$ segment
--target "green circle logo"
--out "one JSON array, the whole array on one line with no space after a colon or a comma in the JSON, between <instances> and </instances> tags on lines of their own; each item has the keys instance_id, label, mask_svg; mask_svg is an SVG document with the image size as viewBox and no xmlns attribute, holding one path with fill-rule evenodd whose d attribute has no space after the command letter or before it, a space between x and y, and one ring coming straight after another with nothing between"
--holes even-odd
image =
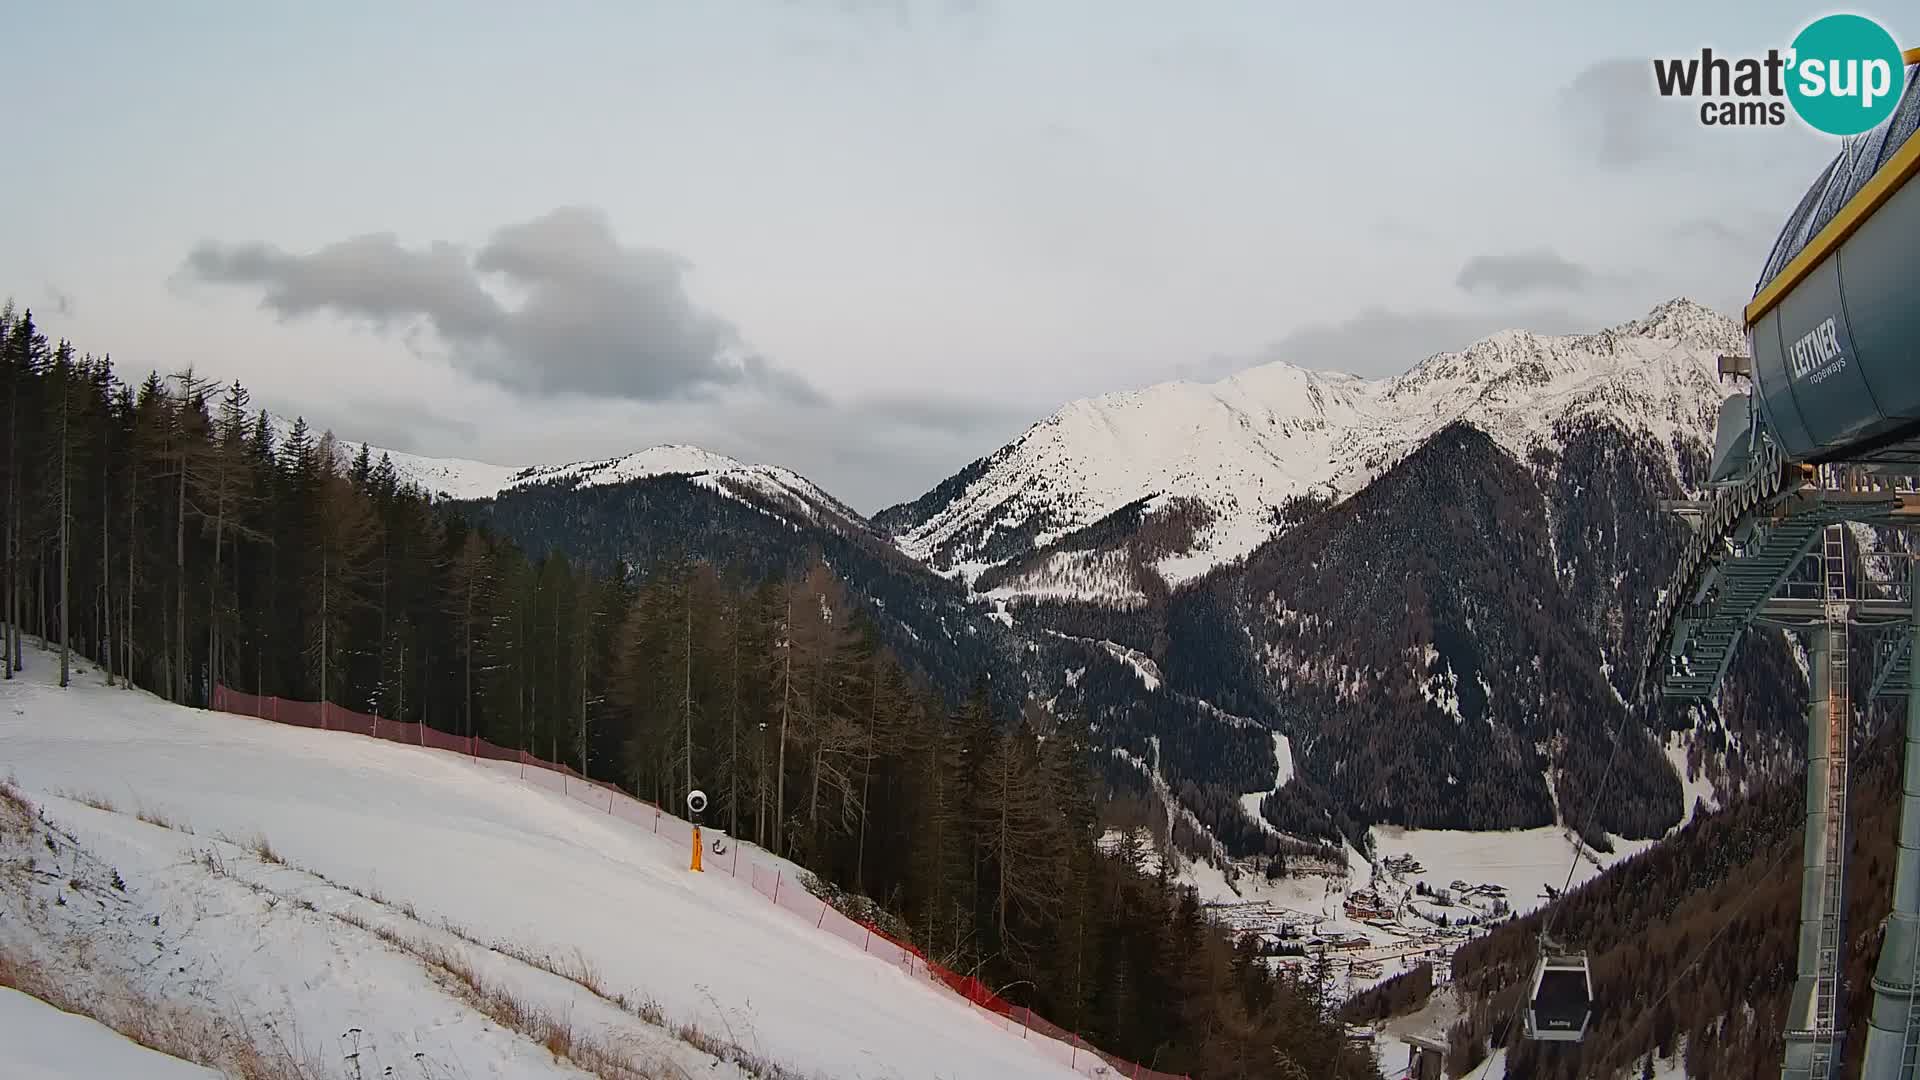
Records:
<instances>
[{"instance_id":1,"label":"green circle logo","mask_svg":"<svg viewBox=\"0 0 1920 1080\"><path fill-rule=\"evenodd\" d=\"M1906 73L1897 41L1876 22L1856 14L1836 14L1820 18L1803 29L1793 41L1787 90L1792 106L1805 123L1828 135L1849 136L1867 132L1887 120L1896 108L1904 88Z\"/></svg>"}]
</instances>

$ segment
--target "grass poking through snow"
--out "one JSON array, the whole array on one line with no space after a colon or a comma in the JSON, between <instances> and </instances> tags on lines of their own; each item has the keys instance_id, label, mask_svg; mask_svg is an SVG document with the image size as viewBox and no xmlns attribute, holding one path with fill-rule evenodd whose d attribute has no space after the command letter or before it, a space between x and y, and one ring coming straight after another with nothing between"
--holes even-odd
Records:
<instances>
[{"instance_id":1,"label":"grass poking through snow","mask_svg":"<svg viewBox=\"0 0 1920 1080\"><path fill-rule=\"evenodd\" d=\"M278 866L285 865L285 859L277 853L264 833L259 833L248 843L247 847L261 862Z\"/></svg>"},{"instance_id":2,"label":"grass poking through snow","mask_svg":"<svg viewBox=\"0 0 1920 1080\"><path fill-rule=\"evenodd\" d=\"M208 1010L154 999L123 980L106 980L98 974L81 994L30 961L0 948L0 986L12 988L64 1011L91 1018L142 1046L222 1072L238 1080L318 1080L325 1072L314 1062L300 1060L281 1040L269 1045L253 1038L245 1023Z\"/></svg>"},{"instance_id":3,"label":"grass poking through snow","mask_svg":"<svg viewBox=\"0 0 1920 1080\"><path fill-rule=\"evenodd\" d=\"M30 832L36 815L36 809L30 800L20 791L14 778L10 776L0 780L0 831L24 834Z\"/></svg>"}]
</instances>

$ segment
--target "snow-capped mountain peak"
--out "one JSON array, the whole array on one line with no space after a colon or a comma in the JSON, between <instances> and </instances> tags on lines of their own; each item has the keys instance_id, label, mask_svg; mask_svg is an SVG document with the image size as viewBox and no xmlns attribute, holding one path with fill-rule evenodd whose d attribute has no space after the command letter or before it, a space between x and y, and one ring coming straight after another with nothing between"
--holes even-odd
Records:
<instances>
[{"instance_id":1,"label":"snow-capped mountain peak","mask_svg":"<svg viewBox=\"0 0 1920 1080\"><path fill-rule=\"evenodd\" d=\"M519 471L508 486L516 487L542 483L565 482L585 486L617 484L655 476L721 473L748 467L735 459L686 444L663 444L619 456L546 466L532 466Z\"/></svg>"},{"instance_id":2,"label":"snow-capped mountain peak","mask_svg":"<svg viewBox=\"0 0 1920 1080\"><path fill-rule=\"evenodd\" d=\"M1737 324L1727 317L1688 298L1680 297L1665 302L1652 309L1645 317L1629 321L1616 329L1622 335L1674 341L1693 346L1731 352L1744 349L1744 337Z\"/></svg>"},{"instance_id":3,"label":"snow-capped mountain peak","mask_svg":"<svg viewBox=\"0 0 1920 1080\"><path fill-rule=\"evenodd\" d=\"M880 516L894 523L902 550L937 566L975 572L1018 560L1143 498L1148 513L1178 503L1192 542L1156 551L1160 576L1176 583L1250 552L1279 528L1275 513L1289 497L1310 493L1341 499L1359 490L1446 425L1463 420L1485 431L1518 458L1554 442L1554 428L1566 418L1594 413L1671 445L1677 432L1704 437L1722 392L1714 376L1716 354L1740 349L1742 334L1730 319L1685 298L1665 302L1642 317L1595 333L1552 337L1517 328L1496 332L1460 350L1433 354L1400 375L1373 380L1273 361L1213 383L1174 382L1072 402L962 473L931 498ZM1059 577L1085 577L1088 559L1085 551L1053 554Z\"/></svg>"},{"instance_id":4,"label":"snow-capped mountain peak","mask_svg":"<svg viewBox=\"0 0 1920 1080\"><path fill-rule=\"evenodd\" d=\"M389 458L400 481L417 486L436 499L477 500L543 485L586 488L617 485L664 477L685 477L704 489L792 516L843 526L865 527L864 518L806 478L785 467L747 464L734 458L687 444L661 444L622 455L551 465L508 466L466 459L431 457L367 445L372 459ZM275 415L273 422L279 438L285 438L294 422ZM339 438L339 444L348 455L356 454L362 442Z\"/></svg>"}]
</instances>

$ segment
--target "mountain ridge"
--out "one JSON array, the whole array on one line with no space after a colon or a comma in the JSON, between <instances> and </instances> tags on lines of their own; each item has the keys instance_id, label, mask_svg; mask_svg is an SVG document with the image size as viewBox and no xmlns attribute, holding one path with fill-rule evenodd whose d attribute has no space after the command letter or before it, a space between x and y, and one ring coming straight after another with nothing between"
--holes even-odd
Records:
<instances>
[{"instance_id":1,"label":"mountain ridge","mask_svg":"<svg viewBox=\"0 0 1920 1080\"><path fill-rule=\"evenodd\" d=\"M1379 417L1353 415L1369 396L1394 405L1427 405L1430 420L1475 419L1474 412L1496 413L1518 392L1552 382L1555 374L1578 373L1578 356L1634 359L1633 340L1669 340L1698 355L1740 348L1741 335L1732 320L1685 297L1676 297L1618 325L1582 334L1541 335L1522 328L1500 329L1459 350L1433 353L1400 374L1374 378L1271 360L1210 383L1175 380L1073 400L1030 426L1020 437L965 465L918 497L862 515L805 475L783 466L750 463L691 444L662 443L615 455L553 463L511 465L381 448L366 440L342 440L345 446L367 445L391 458L398 474L439 498L470 502L513 488L548 483L594 486L657 476L715 476L833 506L837 513L895 536L903 551L943 572L967 568L969 560L942 558L956 549L938 536L958 530L930 524L963 503L981 505L994 493L980 490L993 472L1040 432L1081 420L1106 423L1116 411L1138 412L1171 393L1185 393L1203 404L1209 399L1243 415L1247 401L1266 406L1272 434L1305 436L1327 432L1345 413L1357 426L1373 425L1385 445L1358 446L1352 437L1332 451L1373 450L1365 475L1337 469L1328 476L1293 463L1300 446L1261 447L1269 465L1288 484L1256 483L1275 508L1288 496L1325 484L1348 496L1384 470L1383 450L1396 459L1444 426L1444 421L1401 432L1380 431ZM1098 499L1098 510L1052 528L1036 530L1035 549L1141 499L1160 501L1175 497L1182 481L1206 481L1201 469L1191 465L1171 471L1158 486ZM1563 403L1569 408L1637 403L1607 399L1602 385ZM1187 580L1220 561L1201 559L1190 567L1172 566L1176 580ZM1261 503L1230 491L1229 510ZM1496 424L1489 432L1506 444L1516 432ZM1275 408L1293 395L1302 406L1283 413ZM1520 457L1531 447L1508 445ZM291 423L276 416L282 434Z\"/></svg>"},{"instance_id":2,"label":"mountain ridge","mask_svg":"<svg viewBox=\"0 0 1920 1080\"><path fill-rule=\"evenodd\" d=\"M1211 383L1176 381L1071 402L921 497L874 514L907 553L940 570L975 579L985 570L1045 550L1049 544L1143 498L1153 511L1176 499L1195 500L1204 510L1189 548L1160 555L1152 568L1172 586L1247 554L1276 531L1273 511L1294 497L1317 496L1338 501L1355 493L1450 422L1462 419L1482 428L1522 461L1537 446L1551 447L1557 420L1599 411L1670 442L1676 433L1707 428L1720 397L1712 358L1740 347L1741 335L1733 321L1686 298L1675 298L1619 325L1583 334L1550 336L1504 329L1458 351L1435 353L1399 375L1370 379L1275 361Z\"/></svg>"}]
</instances>

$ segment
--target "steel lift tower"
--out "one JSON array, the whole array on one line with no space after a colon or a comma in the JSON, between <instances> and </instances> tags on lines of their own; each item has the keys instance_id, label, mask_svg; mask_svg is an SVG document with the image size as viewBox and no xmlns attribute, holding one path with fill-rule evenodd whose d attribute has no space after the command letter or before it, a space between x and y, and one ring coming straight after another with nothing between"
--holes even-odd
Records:
<instances>
[{"instance_id":1,"label":"steel lift tower","mask_svg":"<svg viewBox=\"0 0 1920 1080\"><path fill-rule=\"evenodd\" d=\"M1804 196L1781 232L1744 314L1749 356L1721 357L1720 375L1748 381L1748 391L1723 400L1704 500L1672 505L1698 526L1657 609L1643 681L1669 699L1711 700L1744 632L1755 623L1788 628L1806 644L1810 687L1800 933L1782 1076L1788 1080L1822 1080L1839 1075L1845 1059L1846 1013L1848 802L1855 692L1906 698L1901 807L1891 912L1880 943L1862 1073L1873 1080L1920 1079L1920 696L1913 670L1920 636L1913 530L1920 527L1920 289L1920 182L1920 50L1912 50L1902 100L1887 123L1846 143ZM1864 525L1901 535L1898 552L1867 553L1847 537L1870 535ZM1856 652L1865 652L1871 669L1863 680L1852 671ZM1855 650L1855 637L1865 634L1873 647ZM1873 565L1897 567L1875 581Z\"/></svg>"},{"instance_id":2,"label":"steel lift tower","mask_svg":"<svg viewBox=\"0 0 1920 1080\"><path fill-rule=\"evenodd\" d=\"M1853 643L1857 630L1878 635L1868 693L1907 699L1902 816L1893 908L1882 948L1868 1049L1870 1078L1914 1077L1920 1046L1916 959L1920 957L1920 693L1911 674L1920 617L1913 602L1915 566L1910 539L1903 553L1870 555L1851 568L1846 533L1855 524L1903 529L1920 526L1920 493L1907 483L1866 490L1847 490L1841 469L1823 469L1805 483L1774 491L1729 531L1721 559L1710 560L1691 601L1675 605L1658 676L1666 697L1705 700L1716 688L1747 625L1768 625L1795 632L1806 646L1810 687L1800 926L1796 978L1789 1014L1785 1079L1822 1080L1840 1075L1845 1029L1847 806L1852 751ZM1859 567L1872 560L1905 564L1898 580L1864 578ZM1713 520L1711 503L1675 507L1704 522Z\"/></svg>"}]
</instances>

